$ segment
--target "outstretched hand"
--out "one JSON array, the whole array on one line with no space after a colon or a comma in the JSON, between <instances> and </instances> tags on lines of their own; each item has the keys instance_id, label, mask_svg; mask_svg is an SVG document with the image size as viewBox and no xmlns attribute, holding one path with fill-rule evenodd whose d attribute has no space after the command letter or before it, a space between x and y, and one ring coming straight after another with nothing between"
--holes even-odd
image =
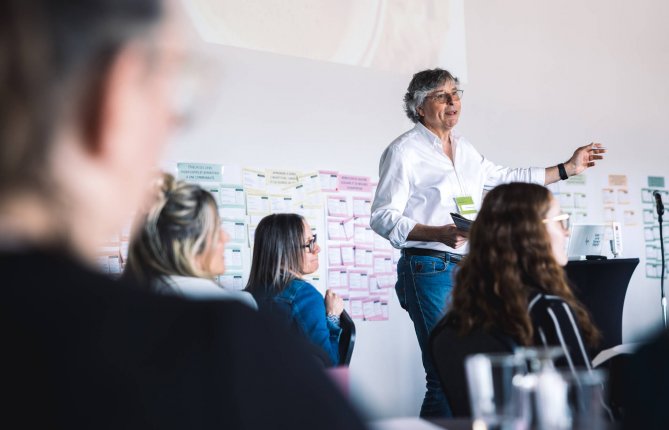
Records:
<instances>
[{"instance_id":1,"label":"outstretched hand","mask_svg":"<svg viewBox=\"0 0 669 430\"><path fill-rule=\"evenodd\" d=\"M580 174L588 168L594 166L596 161L604 159L603 153L605 154L606 150L601 143L592 143L578 148L577 148L570 159L565 164L565 168L567 172L568 176L574 176Z\"/></svg>"}]
</instances>

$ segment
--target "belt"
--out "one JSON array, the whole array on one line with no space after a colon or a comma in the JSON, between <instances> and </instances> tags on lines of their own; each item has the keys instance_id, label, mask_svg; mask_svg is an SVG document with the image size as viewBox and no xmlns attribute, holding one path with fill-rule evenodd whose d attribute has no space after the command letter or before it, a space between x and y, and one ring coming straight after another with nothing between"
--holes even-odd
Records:
<instances>
[{"instance_id":1,"label":"belt","mask_svg":"<svg viewBox=\"0 0 669 430\"><path fill-rule=\"evenodd\" d=\"M438 258L443 260L447 262L459 263L462 259L463 255L451 253L444 251L440 251L431 249L421 248L402 248L402 254L407 257L414 256L426 256Z\"/></svg>"}]
</instances>

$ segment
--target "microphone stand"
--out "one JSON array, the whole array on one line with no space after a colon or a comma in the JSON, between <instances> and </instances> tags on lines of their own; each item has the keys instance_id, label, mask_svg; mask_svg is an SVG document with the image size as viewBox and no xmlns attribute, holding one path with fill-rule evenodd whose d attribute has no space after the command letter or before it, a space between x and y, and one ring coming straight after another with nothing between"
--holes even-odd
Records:
<instances>
[{"instance_id":1,"label":"microphone stand","mask_svg":"<svg viewBox=\"0 0 669 430\"><path fill-rule=\"evenodd\" d=\"M656 201L656 208L658 216L660 238L661 260L662 261L661 268L661 303L663 320L664 324L664 328L667 329L667 300L665 294L664 286L665 270L665 258L663 234L663 222L662 217L664 213L664 206L662 202L661 196L657 190L654 194Z\"/></svg>"}]
</instances>

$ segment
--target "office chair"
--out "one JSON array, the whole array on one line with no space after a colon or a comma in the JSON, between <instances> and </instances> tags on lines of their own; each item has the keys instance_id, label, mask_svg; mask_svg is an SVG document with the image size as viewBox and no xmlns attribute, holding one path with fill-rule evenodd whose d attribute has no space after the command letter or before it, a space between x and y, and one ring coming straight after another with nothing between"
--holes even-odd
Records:
<instances>
[{"instance_id":1,"label":"office chair","mask_svg":"<svg viewBox=\"0 0 669 430\"><path fill-rule=\"evenodd\" d=\"M515 343L510 337L498 332L488 332L478 329L465 336L459 336L455 319L447 315L434 327L429 340L429 350L444 392L451 408L454 417L471 417L471 412L465 368L465 357L479 353L513 352L515 348Z\"/></svg>"},{"instance_id":2,"label":"office chair","mask_svg":"<svg viewBox=\"0 0 669 430\"><path fill-rule=\"evenodd\" d=\"M342 332L339 339L339 365L348 366L350 363L356 337L356 330L354 322L346 311L343 311L340 317L340 325L342 329Z\"/></svg>"}]
</instances>

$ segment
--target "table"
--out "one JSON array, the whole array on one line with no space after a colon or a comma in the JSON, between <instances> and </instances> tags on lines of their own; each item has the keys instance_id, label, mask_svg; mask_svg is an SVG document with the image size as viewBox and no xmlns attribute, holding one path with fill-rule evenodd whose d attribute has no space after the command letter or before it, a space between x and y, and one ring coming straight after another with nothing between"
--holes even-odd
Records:
<instances>
[{"instance_id":1,"label":"table","mask_svg":"<svg viewBox=\"0 0 669 430\"><path fill-rule=\"evenodd\" d=\"M639 258L617 258L619 259L571 261L566 265L565 269L568 279L575 285L574 292L576 296L590 312L595 325L601 332L602 338L598 348L591 352L593 357L602 350L622 344L622 321L623 309L627 287L634 271L639 262Z\"/></svg>"}]
</instances>

